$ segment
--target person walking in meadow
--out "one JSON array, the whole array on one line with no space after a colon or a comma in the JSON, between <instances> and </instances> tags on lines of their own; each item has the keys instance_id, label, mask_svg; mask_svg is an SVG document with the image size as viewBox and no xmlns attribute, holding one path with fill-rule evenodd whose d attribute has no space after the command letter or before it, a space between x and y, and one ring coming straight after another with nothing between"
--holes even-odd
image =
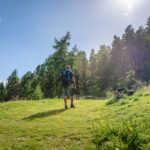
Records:
<instances>
[{"instance_id":1,"label":"person walking in meadow","mask_svg":"<svg viewBox=\"0 0 150 150\"><path fill-rule=\"evenodd\" d=\"M68 109L67 103L67 99L71 99L70 109L71 108L75 108L73 96L74 96L76 88L75 79L73 72L71 70L70 65L66 65L66 67L61 73L62 85L63 89L63 93L64 101L65 109Z\"/></svg>"}]
</instances>

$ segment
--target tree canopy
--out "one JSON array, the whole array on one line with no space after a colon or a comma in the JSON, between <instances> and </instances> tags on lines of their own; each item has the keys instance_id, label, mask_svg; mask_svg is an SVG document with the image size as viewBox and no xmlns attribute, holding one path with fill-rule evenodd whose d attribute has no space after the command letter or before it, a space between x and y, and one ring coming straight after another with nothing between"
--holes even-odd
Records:
<instances>
[{"instance_id":1,"label":"tree canopy","mask_svg":"<svg viewBox=\"0 0 150 150\"><path fill-rule=\"evenodd\" d=\"M43 97L46 98L61 97L61 89L60 74L67 64L70 64L76 78L76 82L77 86L80 90L82 96L90 95L95 96L105 96L107 90L112 90L119 86L131 89L135 89L143 82L148 84L150 80L150 16L147 21L146 26L140 26L136 31L132 25L130 25L127 27L121 37L115 35L111 46L103 45L97 50L92 49L89 58L87 56L85 50L81 50L75 45L72 49L70 46L71 35L69 31L63 37L59 39L55 39L53 47L54 53L48 56L43 64L38 65L33 73L29 71L20 79L17 75L17 70L14 70L8 78L6 86L2 83L0 83L0 101L20 98L25 99L39 99Z\"/></svg>"}]
</instances>

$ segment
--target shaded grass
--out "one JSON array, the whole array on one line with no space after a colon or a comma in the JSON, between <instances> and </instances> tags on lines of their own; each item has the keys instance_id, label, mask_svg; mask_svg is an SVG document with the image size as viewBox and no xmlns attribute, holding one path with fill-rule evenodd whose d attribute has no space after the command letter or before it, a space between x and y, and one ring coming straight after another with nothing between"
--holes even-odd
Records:
<instances>
[{"instance_id":1,"label":"shaded grass","mask_svg":"<svg viewBox=\"0 0 150 150\"><path fill-rule=\"evenodd\" d=\"M57 115L65 111L67 109L56 109L52 110L44 112L37 113L27 117L23 118L25 120L32 120L38 118L42 118L50 116Z\"/></svg>"}]
</instances>

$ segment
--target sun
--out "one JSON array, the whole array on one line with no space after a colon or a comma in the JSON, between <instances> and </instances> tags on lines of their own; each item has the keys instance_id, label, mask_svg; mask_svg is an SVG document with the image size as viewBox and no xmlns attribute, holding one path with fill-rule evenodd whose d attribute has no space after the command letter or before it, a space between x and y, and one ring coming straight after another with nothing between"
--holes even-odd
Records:
<instances>
[{"instance_id":1,"label":"sun","mask_svg":"<svg viewBox=\"0 0 150 150\"><path fill-rule=\"evenodd\" d=\"M132 10L135 4L135 2L138 0L116 0L116 3L123 8L128 10Z\"/></svg>"},{"instance_id":2,"label":"sun","mask_svg":"<svg viewBox=\"0 0 150 150\"><path fill-rule=\"evenodd\" d=\"M132 10L136 3L136 1L134 0L123 0L124 2L124 4L128 10Z\"/></svg>"},{"instance_id":3,"label":"sun","mask_svg":"<svg viewBox=\"0 0 150 150\"><path fill-rule=\"evenodd\" d=\"M121 16L122 18L122 16L131 18L135 16L133 15L137 14L135 13L139 11L139 8L143 6L143 1L146 1L144 0L106 0L107 3L106 3L109 7L109 8L112 12L114 14L117 16Z\"/></svg>"},{"instance_id":4,"label":"sun","mask_svg":"<svg viewBox=\"0 0 150 150\"><path fill-rule=\"evenodd\" d=\"M126 6L128 10L132 10L133 8L133 2L131 2L128 0L127 1Z\"/></svg>"},{"instance_id":5,"label":"sun","mask_svg":"<svg viewBox=\"0 0 150 150\"><path fill-rule=\"evenodd\" d=\"M140 0L115 0L116 6L116 8L120 10L125 17L129 16L134 10L135 12L135 8L136 8L138 3L139 3Z\"/></svg>"}]
</instances>

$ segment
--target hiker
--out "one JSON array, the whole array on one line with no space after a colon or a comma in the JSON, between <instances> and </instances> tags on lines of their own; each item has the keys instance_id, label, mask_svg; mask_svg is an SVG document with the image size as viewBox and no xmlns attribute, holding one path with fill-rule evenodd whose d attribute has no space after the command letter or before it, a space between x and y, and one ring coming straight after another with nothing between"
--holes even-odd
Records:
<instances>
[{"instance_id":1,"label":"hiker","mask_svg":"<svg viewBox=\"0 0 150 150\"><path fill-rule=\"evenodd\" d=\"M67 99L71 99L70 109L71 108L75 108L73 97L75 93L76 87L74 75L72 71L71 70L70 65L66 65L65 71L64 69L61 74L62 83L63 91L64 101L65 109L66 109L68 108L67 103Z\"/></svg>"}]
</instances>

